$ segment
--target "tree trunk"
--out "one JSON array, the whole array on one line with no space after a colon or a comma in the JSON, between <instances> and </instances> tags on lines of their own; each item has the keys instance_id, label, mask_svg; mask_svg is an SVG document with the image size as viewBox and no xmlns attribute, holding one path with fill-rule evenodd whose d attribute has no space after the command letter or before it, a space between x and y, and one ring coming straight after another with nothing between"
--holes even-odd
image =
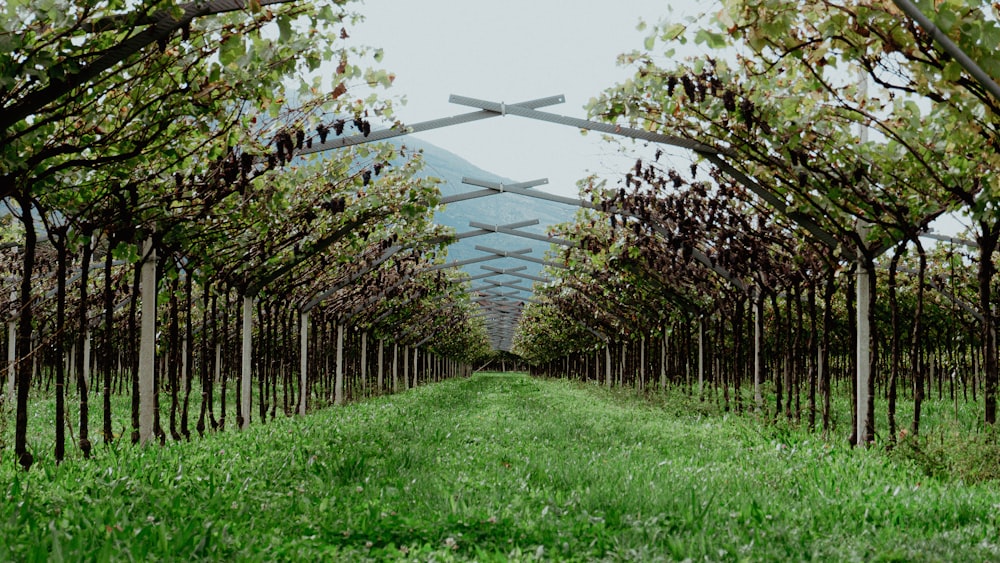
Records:
<instances>
[{"instance_id":1,"label":"tree trunk","mask_svg":"<svg viewBox=\"0 0 1000 563\"><path fill-rule=\"evenodd\" d=\"M856 376L857 369L858 325L856 321L858 315L857 310L857 277L849 275L845 293L848 315L848 321L851 347L856 353L849 355L848 362L850 372L851 394L851 434L848 441L852 446L857 444L859 435L858 422L858 380Z\"/></svg>"},{"instance_id":2,"label":"tree trunk","mask_svg":"<svg viewBox=\"0 0 1000 563\"><path fill-rule=\"evenodd\" d=\"M137 341L136 335L142 330L137 330L136 323L137 308L140 297L140 290L144 260L134 265L133 280L130 299L127 330L129 367L131 386L131 423L132 427L131 442L137 445L140 441L140 387L139 382L140 350L136 347Z\"/></svg>"},{"instance_id":3,"label":"tree trunk","mask_svg":"<svg viewBox=\"0 0 1000 563\"><path fill-rule=\"evenodd\" d=\"M816 415L817 408L816 401L817 379L820 364L819 349L820 349L817 322L816 280L811 280L808 287L807 302L810 328L807 346L808 362L808 406L809 410L808 425L810 432L815 431Z\"/></svg>"},{"instance_id":4,"label":"tree trunk","mask_svg":"<svg viewBox=\"0 0 1000 563\"><path fill-rule=\"evenodd\" d=\"M793 375L794 397L795 404L794 408L795 418L796 422L801 422L801 416L802 412L801 401L802 373L806 371L809 360L809 354L804 352L808 347L804 339L809 339L805 329L804 318L804 312L801 283L797 283L794 288L794 295L796 315L796 333L794 341L795 358Z\"/></svg>"},{"instance_id":5,"label":"tree trunk","mask_svg":"<svg viewBox=\"0 0 1000 563\"><path fill-rule=\"evenodd\" d=\"M193 305L193 280L190 272L185 273L185 334L182 341L182 355L181 370L182 386L184 393L181 417L181 434L186 440L190 440L189 419L189 412L190 396L192 388L192 376L194 352L193 319L192 311Z\"/></svg>"},{"instance_id":6,"label":"tree trunk","mask_svg":"<svg viewBox=\"0 0 1000 563\"><path fill-rule=\"evenodd\" d=\"M210 305L210 288L207 282L203 288L203 307L201 339L201 358L200 371L201 393L201 401L198 420L196 424L196 430L201 438L204 436L204 432L206 428L206 413L208 408L210 377L209 348L208 341Z\"/></svg>"},{"instance_id":7,"label":"tree trunk","mask_svg":"<svg viewBox=\"0 0 1000 563\"><path fill-rule=\"evenodd\" d=\"M910 345L910 362L912 373L914 410L911 431L914 436L919 435L920 418L924 389L924 381L920 355L923 327L922 321L924 300L924 288L926 268L926 255L920 239L915 237L914 242L917 248L919 260L916 306Z\"/></svg>"},{"instance_id":8,"label":"tree trunk","mask_svg":"<svg viewBox=\"0 0 1000 563\"><path fill-rule=\"evenodd\" d=\"M785 304L784 347L783 362L784 384L786 395L785 412L786 420L791 421L793 417L794 385L794 375L795 357L797 345L797 336L795 332L792 303L796 295L795 286L793 285L786 291Z\"/></svg>"},{"instance_id":9,"label":"tree trunk","mask_svg":"<svg viewBox=\"0 0 1000 563\"><path fill-rule=\"evenodd\" d=\"M138 442L147 445L154 435L156 401L155 372L156 308L157 296L156 251L153 245L153 240L150 236L145 242L143 248L143 260L141 268L141 288L142 302L140 340L137 378L135 384L137 390L138 408Z\"/></svg>"},{"instance_id":10,"label":"tree trunk","mask_svg":"<svg viewBox=\"0 0 1000 563\"><path fill-rule=\"evenodd\" d=\"M20 302L19 325L17 331L17 399L15 421L15 453L19 463L26 471L33 464L33 456L27 451L26 442L28 393L33 369L32 354L32 309L33 303L31 287L37 241L32 213L32 204L27 191L17 197L22 213L21 220L25 230L25 244L22 265L22 276L20 290Z\"/></svg>"},{"instance_id":11,"label":"tree trunk","mask_svg":"<svg viewBox=\"0 0 1000 563\"><path fill-rule=\"evenodd\" d=\"M83 341L78 345L77 370L77 387L79 398L79 446L85 459L89 459L92 447L89 437L89 393L87 377L90 359L89 354L89 343L90 331L88 314L89 282L89 274L93 250L91 237L93 231L89 227L84 229L83 253L81 266L79 319L79 337Z\"/></svg>"},{"instance_id":12,"label":"tree trunk","mask_svg":"<svg viewBox=\"0 0 1000 563\"><path fill-rule=\"evenodd\" d=\"M167 367L168 383L170 390L169 430L172 440L179 441L181 437L177 429L177 418L179 406L178 390L179 386L180 351L179 322L179 303L177 298L179 273L175 273L169 284L169 319L167 347Z\"/></svg>"},{"instance_id":13,"label":"tree trunk","mask_svg":"<svg viewBox=\"0 0 1000 563\"><path fill-rule=\"evenodd\" d=\"M891 326L891 358L890 373L888 385L887 410L889 431L888 440L889 444L895 444L896 438L896 414L897 382L901 366L901 333L897 292L897 271L899 261L906 249L906 240L896 248L890 263L888 285Z\"/></svg>"},{"instance_id":14,"label":"tree trunk","mask_svg":"<svg viewBox=\"0 0 1000 563\"><path fill-rule=\"evenodd\" d=\"M214 334L216 341L215 345L216 355L215 369L220 386L220 412L218 422L218 429L224 432L227 413L227 393L228 371L229 364L225 364L229 348L230 314L230 292L227 288L222 309L222 320L221 324L216 323Z\"/></svg>"},{"instance_id":15,"label":"tree trunk","mask_svg":"<svg viewBox=\"0 0 1000 563\"><path fill-rule=\"evenodd\" d=\"M54 333L54 355L56 359L55 372L55 444L54 455L57 465L63 461L65 453L65 426L66 422L65 403L65 380L66 360L65 345L67 332L65 319L67 264L67 228L61 227L50 233L50 239L57 252L57 263L56 276L57 280L56 297L56 325Z\"/></svg>"},{"instance_id":16,"label":"tree trunk","mask_svg":"<svg viewBox=\"0 0 1000 563\"><path fill-rule=\"evenodd\" d=\"M111 407L112 375L114 364L113 344L114 326L114 295L112 281L113 254L114 242L113 238L109 235L108 246L103 268L104 276L104 338L102 364L103 387L102 391L103 407L103 439L105 444L109 444L114 440L112 425Z\"/></svg>"},{"instance_id":17,"label":"tree trunk","mask_svg":"<svg viewBox=\"0 0 1000 563\"><path fill-rule=\"evenodd\" d=\"M253 296L242 296L242 333L241 366L240 395L239 415L237 424L240 429L246 429L250 425L252 382L252 340L253 318Z\"/></svg>"},{"instance_id":18,"label":"tree trunk","mask_svg":"<svg viewBox=\"0 0 1000 563\"><path fill-rule=\"evenodd\" d=\"M336 367L334 387L334 405L342 405L344 402L343 390L344 380L343 360L344 338L344 325L338 321L336 331Z\"/></svg>"},{"instance_id":19,"label":"tree trunk","mask_svg":"<svg viewBox=\"0 0 1000 563\"><path fill-rule=\"evenodd\" d=\"M764 360L763 347L763 339L764 325L763 316L764 296L761 290L758 288L754 290L753 303L754 345L754 395L757 413L762 413L765 407L762 391L763 381L763 364Z\"/></svg>"},{"instance_id":20,"label":"tree trunk","mask_svg":"<svg viewBox=\"0 0 1000 563\"><path fill-rule=\"evenodd\" d=\"M310 316L310 311L304 311L300 313L300 362L299 385L299 415L306 415L308 392L308 382L307 378L309 362L309 353L308 340Z\"/></svg>"},{"instance_id":21,"label":"tree trunk","mask_svg":"<svg viewBox=\"0 0 1000 563\"><path fill-rule=\"evenodd\" d=\"M268 392L267 383L272 373L271 356L273 316L268 305L262 300L257 301L257 317L259 325L258 334L258 346L256 347L258 371L257 377L258 391L258 415L261 423L265 423L268 409Z\"/></svg>"},{"instance_id":22,"label":"tree trunk","mask_svg":"<svg viewBox=\"0 0 1000 563\"><path fill-rule=\"evenodd\" d=\"M998 369L994 314L991 293L991 283L996 271L993 257L1000 235L1000 222L991 225L983 219L980 223L979 250L979 266L978 277L980 308L983 318L981 334L983 361L985 413L985 422L990 425L994 425L996 421L996 396L998 381Z\"/></svg>"},{"instance_id":23,"label":"tree trunk","mask_svg":"<svg viewBox=\"0 0 1000 563\"><path fill-rule=\"evenodd\" d=\"M858 333L857 338L857 426L859 431L857 445L868 445L874 441L874 401L875 391L873 370L875 350L872 336L875 295L874 265L866 256L858 262L857 287L857 299L858 303L857 314Z\"/></svg>"},{"instance_id":24,"label":"tree trunk","mask_svg":"<svg viewBox=\"0 0 1000 563\"><path fill-rule=\"evenodd\" d=\"M772 292L770 296L771 306L774 316L774 340L773 355L776 359L779 355L779 349L781 337L784 333L780 310L777 301L777 292ZM775 395L775 402L776 406L775 419L779 417L782 411L783 387L783 378L781 374L777 373L777 368L774 369Z\"/></svg>"},{"instance_id":25,"label":"tree trunk","mask_svg":"<svg viewBox=\"0 0 1000 563\"><path fill-rule=\"evenodd\" d=\"M747 304L745 297L741 297L738 301L734 310L731 323L733 338L733 355L731 365L731 380L734 409L737 413L741 413L743 409L741 387L745 378L747 365L746 360L746 340L744 332L746 317L745 309Z\"/></svg>"}]
</instances>

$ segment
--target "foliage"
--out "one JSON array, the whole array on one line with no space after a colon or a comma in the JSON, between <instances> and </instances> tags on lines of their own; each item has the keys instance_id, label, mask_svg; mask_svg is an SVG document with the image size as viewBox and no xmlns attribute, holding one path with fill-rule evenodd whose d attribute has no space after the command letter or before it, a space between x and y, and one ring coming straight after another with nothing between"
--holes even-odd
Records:
<instances>
[{"instance_id":1,"label":"foliage","mask_svg":"<svg viewBox=\"0 0 1000 563\"><path fill-rule=\"evenodd\" d=\"M171 401L170 434L180 440L173 421L180 408L185 437L192 380L200 379L202 393L214 395L209 369L231 371L234 340L227 321L236 318L233 294L257 300L254 336L261 349L251 361L259 396L277 389L278 372L288 380L297 343L287 329L290 314L316 311L315 324L350 321L406 344L473 358L483 353L485 329L470 319L471 308L457 289L461 281L427 271L451 235L430 222L438 200L437 179L420 175L421 155L388 145L366 145L330 152L339 136L369 136L373 125L397 126L391 101L346 95L359 83L389 87L393 74L363 66L382 53L350 45L346 26L358 19L344 1L321 3L287 0L136 4L111 0L62 0L54 2L12 2L2 7L0 70L0 197L13 215L5 215L0 265L5 318L18 318L16 450L26 468L32 464L24 444L29 387L43 385L30 367L36 360L42 374L55 367L57 464L63 456L64 365L72 368L67 377L83 386L84 335L95 328L103 395L105 441L112 441L110 397L115 358L131 368L138 348L137 313L139 300L154 295L161 336L156 344ZM158 286L139 290L137 266L148 241L157 254ZM80 393L80 448L89 452L87 392ZM318 75L323 62L336 63L336 71ZM315 148L326 152L323 158L305 156ZM402 328L398 320L418 318ZM75 349L72 363L62 356ZM447 311L432 306L444 300Z\"/></svg>"},{"instance_id":2,"label":"foliage","mask_svg":"<svg viewBox=\"0 0 1000 563\"><path fill-rule=\"evenodd\" d=\"M895 462L877 450L852 450L820 441L795 429L776 435L749 419L673 415L593 386L510 375L486 374L258 427L239 434L219 434L200 441L150 449L119 446L99 451L97 457L23 474L8 461L1 468L7 501L3 505L4 558L46 559L58 554L68 558L305 559L309 558L482 560L699 559L723 560L816 558L846 560L878 558L977 560L997 557L995 504L1000 496L994 483L971 485L924 475L912 464Z\"/></svg>"},{"instance_id":3,"label":"foliage","mask_svg":"<svg viewBox=\"0 0 1000 563\"><path fill-rule=\"evenodd\" d=\"M995 431L991 430L984 433L971 433L954 428L944 428L927 436L917 437L907 436L892 453L895 457L911 461L929 476L967 483L990 482L1000 481L1000 475L995 462L1000 453Z\"/></svg>"},{"instance_id":4,"label":"foliage","mask_svg":"<svg viewBox=\"0 0 1000 563\"><path fill-rule=\"evenodd\" d=\"M667 340L668 327L680 322L693 332L706 318L722 329L707 345L734 355L733 367L708 367L715 384L736 389L747 380L773 381L778 407L802 383L828 397L829 358L843 359L854 347L851 270L890 267L889 248L907 251L935 218L948 211L962 211L974 219L978 254L964 263L953 250L932 250L928 271L914 258L902 258L906 281L883 290L884 274L867 297L875 316L872 364L888 376L893 397L901 380L921 389L929 367L921 355L938 354L942 347L922 336L931 330L959 348L971 339L979 348L985 386L985 421L995 422L997 368L992 290L1000 225L995 219L996 102L916 24L901 14L892 2L831 2L799 4L761 0L723 1L721 11L685 22L666 21L652 28L643 50L622 55L621 61L636 72L590 101L589 114L610 123L657 133L694 152L689 171L679 167L666 146L622 149L637 159L613 187L590 182L582 192L602 214L585 213L561 230L580 244L563 255L567 270L552 273L557 280L542 292L541 304L529 309L518 346L538 365L590 349L595 339L579 336L583 327L630 346L641 337ZM999 33L993 5L983 2L920 2L921 9L989 68L999 60L995 46L978 40ZM762 306L763 357L754 362L746 312ZM702 54L681 60L675 53L689 41L698 44ZM687 349L677 363L691 367L695 354ZM926 288L913 281L913 270L923 272ZM975 279L955 263L978 267ZM748 362L763 370L747 374Z\"/></svg>"}]
</instances>

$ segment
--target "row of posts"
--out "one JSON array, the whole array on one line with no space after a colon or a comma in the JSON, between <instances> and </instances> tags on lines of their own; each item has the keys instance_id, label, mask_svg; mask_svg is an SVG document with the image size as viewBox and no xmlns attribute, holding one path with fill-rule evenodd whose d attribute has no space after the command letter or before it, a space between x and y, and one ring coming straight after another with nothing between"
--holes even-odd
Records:
<instances>
[{"instance_id":1,"label":"row of posts","mask_svg":"<svg viewBox=\"0 0 1000 563\"><path fill-rule=\"evenodd\" d=\"M871 379L870 283L871 275L863 260L859 260L856 285L857 361L856 412L859 443L868 443L872 429L870 425ZM142 318L139 353L139 396L140 408L139 427L140 441L144 443L153 436L153 425L156 315L156 298L142 299ZM242 342L240 386L243 427L248 426L250 419L252 380L252 365L253 297L244 296L242 311ZM757 405L763 405L762 387L763 379L763 325L762 302L758 294L753 301L754 333L754 398ZM308 390L307 376L309 367L308 338L310 314L306 311L300 314L300 398L297 407L298 414L306 414ZM344 326L337 325L334 403L343 404L343 354ZM8 364L5 397L13 397L16 354L15 340L16 322L8 322ZM145 259L141 273L141 288L156 287L156 258L151 241L147 241L144 250ZM698 318L697 388L699 396L703 393L705 380L704 318ZM469 375L470 367L451 360L443 360L442 370L449 374ZM611 343L604 347L605 363L604 381L609 388L613 383ZM644 337L640 342L639 387L646 385L646 341ZM661 341L660 386L666 385L666 366L667 342L665 338ZM384 342L380 340L378 346L378 377L380 389L383 376ZM393 344L393 381L397 380L398 345ZM367 356L367 335L362 335L362 358ZM623 343L619 370L624 371L625 353ZM417 365L419 349L413 347L413 366ZM366 363L362 362L362 380L366 377ZM410 347L404 347L404 355L409 353ZM565 366L569 370L569 354Z\"/></svg>"},{"instance_id":2,"label":"row of posts","mask_svg":"<svg viewBox=\"0 0 1000 563\"><path fill-rule=\"evenodd\" d=\"M138 376L139 404L139 440L143 445L154 438L154 423L156 351L156 291L147 299L147 288L156 288L156 254L150 239L144 244L144 260L140 274L141 315ZM400 375L404 380L403 388L417 387L420 359L425 361L425 377L436 381L446 378L471 376L472 367L456 360L423 355L418 346L400 346L397 342L392 345L391 374L385 374L386 345L380 338L377 347L377 389L385 390L385 375L391 377L391 392L400 391ZM251 421L253 357L253 297L243 296L242 304L241 356L239 385L241 429L246 428ZM309 352L310 312L303 310L300 314L300 332L299 398L295 410L300 415L305 415L308 409L310 356ZM334 405L344 404L344 341L345 325L339 322L336 326L336 353L334 384ZM16 340L16 321L8 321L8 350L6 376L3 389L5 397L13 397L15 388ZM361 358L368 358L368 333L361 333ZM89 333L84 343L84 367L89 366ZM361 361L361 381L367 381L368 361ZM216 379L218 375L220 349L216 348ZM401 354L403 373L398 373Z\"/></svg>"},{"instance_id":3,"label":"row of posts","mask_svg":"<svg viewBox=\"0 0 1000 563\"><path fill-rule=\"evenodd\" d=\"M872 402L874 398L871 374L872 351L871 338L871 271L866 261L859 257L856 273L856 326L857 330L856 349L856 420L859 444L869 443L873 438ZM754 401L758 409L763 408L764 357L763 346L764 328L763 299L759 292L755 292L753 303L753 387ZM705 318L698 316L696 364L698 396L703 396L705 383L706 362L705 343ZM639 364L637 386L641 391L648 383L647 377L646 338L642 337L639 343ZM612 343L607 340L604 350L604 383L609 389L614 383L612 353ZM667 384L667 367L668 339L664 337L660 341L660 387L665 388ZM621 342L618 374L620 382L625 380L626 344ZM822 371L826 363L823 358L828 352L820 345L818 349L817 368ZM570 374L574 368L571 364L571 355L567 354L562 360L564 373ZM596 368L600 363L596 354L593 364ZM862 236L867 233L864 224L860 229ZM816 375L820 381L825 375L821 372ZM690 365L684 368L689 373Z\"/></svg>"}]
</instances>

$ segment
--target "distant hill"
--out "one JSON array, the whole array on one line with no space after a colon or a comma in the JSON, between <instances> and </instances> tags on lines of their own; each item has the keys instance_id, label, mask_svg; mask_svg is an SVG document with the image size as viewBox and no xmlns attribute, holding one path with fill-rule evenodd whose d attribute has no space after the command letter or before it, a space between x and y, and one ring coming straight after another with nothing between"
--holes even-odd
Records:
<instances>
[{"instance_id":1,"label":"distant hill","mask_svg":"<svg viewBox=\"0 0 1000 563\"><path fill-rule=\"evenodd\" d=\"M448 204L444 210L436 214L435 222L453 228L459 233L476 230L469 226L470 220L491 225L501 225L534 219L539 219L539 224L521 230L544 234L551 225L570 221L577 208L509 193L503 193L490 196ZM410 137L396 144L405 144L408 148L422 150L425 163L424 174L445 180L439 187L443 196L479 190L483 188L462 184L463 177L506 183L533 180L537 178L509 179L484 170L455 154L432 144ZM449 247L448 262L460 261L485 255L474 247L478 245L504 250L532 249L530 257L543 258L551 245L547 243L504 234L491 233L458 241ZM524 273L538 274L542 266L513 258L504 258L465 266L465 270L471 275L486 273L480 266L487 265L498 268L527 267ZM512 281L509 276L497 276L496 280ZM530 287L531 281L524 280L519 284Z\"/></svg>"}]
</instances>

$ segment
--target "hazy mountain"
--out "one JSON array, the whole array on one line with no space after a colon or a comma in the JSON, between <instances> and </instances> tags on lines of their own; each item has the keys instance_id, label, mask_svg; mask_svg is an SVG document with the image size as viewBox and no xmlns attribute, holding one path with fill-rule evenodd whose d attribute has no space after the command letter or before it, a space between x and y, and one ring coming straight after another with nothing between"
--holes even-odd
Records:
<instances>
[{"instance_id":1,"label":"hazy mountain","mask_svg":"<svg viewBox=\"0 0 1000 563\"><path fill-rule=\"evenodd\" d=\"M509 193L498 193L490 196L448 204L444 210L436 213L435 222L454 228L459 233L476 230L468 225L470 221L494 225L502 225L535 219L539 219L539 224L521 230L544 234L551 225L570 221L577 208ZM483 170L450 151L413 138L407 138L402 143L411 149L422 150L425 163L424 174L442 179L440 190L444 196L483 189L462 183L463 177L506 183L533 180L537 178L511 179ZM478 245L508 251L530 248L532 252L526 256L542 259L550 247L549 243L503 234L492 233L460 240L449 247L448 262L459 261L487 255L474 248ZM499 258L491 261L468 265L463 268L471 275L486 273L480 266L487 265L498 268L528 267L525 273L537 274L541 269L540 265L513 258ZM513 281L510 276L498 276L492 279L499 281ZM531 286L531 281L521 280L520 285Z\"/></svg>"}]
</instances>

